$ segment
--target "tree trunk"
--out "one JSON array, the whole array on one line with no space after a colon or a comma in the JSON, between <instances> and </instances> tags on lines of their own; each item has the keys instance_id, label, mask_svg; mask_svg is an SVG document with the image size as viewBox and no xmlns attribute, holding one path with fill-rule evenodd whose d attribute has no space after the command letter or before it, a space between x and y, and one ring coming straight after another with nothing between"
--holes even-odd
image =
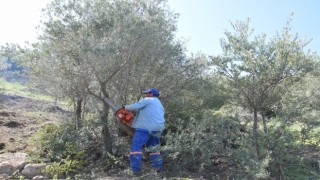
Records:
<instances>
[{"instance_id":1,"label":"tree trunk","mask_svg":"<svg viewBox=\"0 0 320 180\"><path fill-rule=\"evenodd\" d=\"M75 128L78 130L82 128L82 115L81 117L82 111L82 98L81 98L77 99L77 100L75 104L76 108L75 106L75 116L76 120L75 124Z\"/></svg>"},{"instance_id":2,"label":"tree trunk","mask_svg":"<svg viewBox=\"0 0 320 180\"><path fill-rule=\"evenodd\" d=\"M128 135L128 136L133 137L134 133L135 132L133 128L128 126L121 122L117 124L119 124L119 127L120 131Z\"/></svg>"},{"instance_id":3,"label":"tree trunk","mask_svg":"<svg viewBox=\"0 0 320 180\"><path fill-rule=\"evenodd\" d=\"M266 119L264 115L261 113L263 123L264 133L267 133L268 132L268 128L266 123Z\"/></svg>"},{"instance_id":4,"label":"tree trunk","mask_svg":"<svg viewBox=\"0 0 320 180\"><path fill-rule=\"evenodd\" d=\"M256 151L257 156L260 161L260 155L259 140L258 125L258 113L257 109L254 109L254 117L253 130L254 140Z\"/></svg>"},{"instance_id":5,"label":"tree trunk","mask_svg":"<svg viewBox=\"0 0 320 180\"><path fill-rule=\"evenodd\" d=\"M279 163L277 163L277 165L279 170L280 176L280 180L286 180L286 178L283 171L282 165Z\"/></svg>"},{"instance_id":6,"label":"tree trunk","mask_svg":"<svg viewBox=\"0 0 320 180\"><path fill-rule=\"evenodd\" d=\"M102 132L102 136L105 152L112 154L112 138L109 127L108 118L109 110L109 106L104 106L103 113L102 111L101 119L103 123Z\"/></svg>"},{"instance_id":7,"label":"tree trunk","mask_svg":"<svg viewBox=\"0 0 320 180\"><path fill-rule=\"evenodd\" d=\"M116 123L120 125L119 126L120 131L132 137L133 137L134 133L134 129L133 128L128 126L121 121L119 119L120 123ZM103 98L104 104L106 106L111 107L111 110L112 108L115 112L117 109L117 108L115 104L113 104L113 103L109 98L107 95L106 97L107 93L105 93L105 98Z\"/></svg>"}]
</instances>

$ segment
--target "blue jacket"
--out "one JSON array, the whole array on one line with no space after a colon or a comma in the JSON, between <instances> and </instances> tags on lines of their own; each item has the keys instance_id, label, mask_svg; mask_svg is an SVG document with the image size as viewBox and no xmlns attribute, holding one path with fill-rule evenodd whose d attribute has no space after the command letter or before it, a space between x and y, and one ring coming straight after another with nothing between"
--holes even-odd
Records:
<instances>
[{"instance_id":1,"label":"blue jacket","mask_svg":"<svg viewBox=\"0 0 320 180\"><path fill-rule=\"evenodd\" d=\"M165 111L160 101L157 97L145 97L136 103L129 105L125 106L125 109L128 110L133 111L137 111L133 122L132 127L138 129L144 129L150 131L160 131L164 130L165 126L164 121L165 123L164 115Z\"/></svg>"}]
</instances>

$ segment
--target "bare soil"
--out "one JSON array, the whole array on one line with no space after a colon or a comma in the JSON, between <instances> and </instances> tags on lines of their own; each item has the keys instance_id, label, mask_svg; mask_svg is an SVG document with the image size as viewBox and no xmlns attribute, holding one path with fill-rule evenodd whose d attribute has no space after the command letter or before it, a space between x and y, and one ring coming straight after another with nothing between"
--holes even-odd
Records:
<instances>
[{"instance_id":1,"label":"bare soil","mask_svg":"<svg viewBox=\"0 0 320 180\"><path fill-rule=\"evenodd\" d=\"M39 129L48 123L59 123L62 117L67 115L66 111L50 103L16 95L4 95L0 94L0 133L1 131L0 140L0 154L9 153L26 152L27 146L27 139Z\"/></svg>"}]
</instances>

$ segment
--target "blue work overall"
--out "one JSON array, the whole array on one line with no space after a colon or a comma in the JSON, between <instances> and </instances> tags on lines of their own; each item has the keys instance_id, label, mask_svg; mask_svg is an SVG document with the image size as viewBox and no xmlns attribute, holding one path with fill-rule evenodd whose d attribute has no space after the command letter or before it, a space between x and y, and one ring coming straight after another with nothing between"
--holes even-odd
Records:
<instances>
[{"instance_id":1,"label":"blue work overall","mask_svg":"<svg viewBox=\"0 0 320 180\"><path fill-rule=\"evenodd\" d=\"M142 129L136 129L135 132L132 142L130 156L130 165L134 173L136 173L140 172L141 168L141 163L143 151L143 145L145 145L146 144L149 150L150 159L152 163L153 168L157 169L155 170L160 170L162 167L162 161L160 153L160 138L161 132L159 131L154 131L150 132L146 130Z\"/></svg>"}]
</instances>

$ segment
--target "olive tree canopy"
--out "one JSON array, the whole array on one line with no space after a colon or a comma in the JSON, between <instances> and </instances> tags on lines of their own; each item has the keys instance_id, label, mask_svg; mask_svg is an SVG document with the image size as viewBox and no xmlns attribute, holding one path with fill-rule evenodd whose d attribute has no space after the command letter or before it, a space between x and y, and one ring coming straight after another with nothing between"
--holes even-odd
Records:
<instances>
[{"instance_id":1,"label":"olive tree canopy","mask_svg":"<svg viewBox=\"0 0 320 180\"><path fill-rule=\"evenodd\" d=\"M183 44L175 39L176 23L177 16L167 8L166 0L79 0L75 1L69 0L54 0L44 11L44 19L39 27L41 33L38 43L33 44L33 48L26 51L25 62L31 69L37 80L55 95L68 97L77 102L77 113L81 112L82 100L88 96L100 100L98 104L104 104L103 111L107 113L109 108L103 98L110 98L118 105L136 100L141 96L141 91L150 87L155 87L160 89L162 97L166 97L171 93L183 87L187 81L201 73L203 66L198 64L197 58L187 58L184 53ZM107 128L108 121L104 120Z\"/></svg>"},{"instance_id":2,"label":"olive tree canopy","mask_svg":"<svg viewBox=\"0 0 320 180\"><path fill-rule=\"evenodd\" d=\"M253 31L249 25L249 21L233 23L234 33L228 31L224 33L227 37L220 42L224 53L216 57L211 57L212 63L217 69L219 73L225 76L228 83L228 87L227 91L231 92L235 101L241 106L253 111L253 128L256 139L255 143L258 159L259 157L258 130L258 113L264 116L266 110L271 109L275 104L281 100L281 96L287 91L288 87L292 85L303 77L313 69L314 61L314 56L310 53L304 50L310 41L300 39L297 34L293 34L290 30L290 20L283 30L268 42L265 34L258 36L252 37ZM266 124L264 124L266 132Z\"/></svg>"}]
</instances>

